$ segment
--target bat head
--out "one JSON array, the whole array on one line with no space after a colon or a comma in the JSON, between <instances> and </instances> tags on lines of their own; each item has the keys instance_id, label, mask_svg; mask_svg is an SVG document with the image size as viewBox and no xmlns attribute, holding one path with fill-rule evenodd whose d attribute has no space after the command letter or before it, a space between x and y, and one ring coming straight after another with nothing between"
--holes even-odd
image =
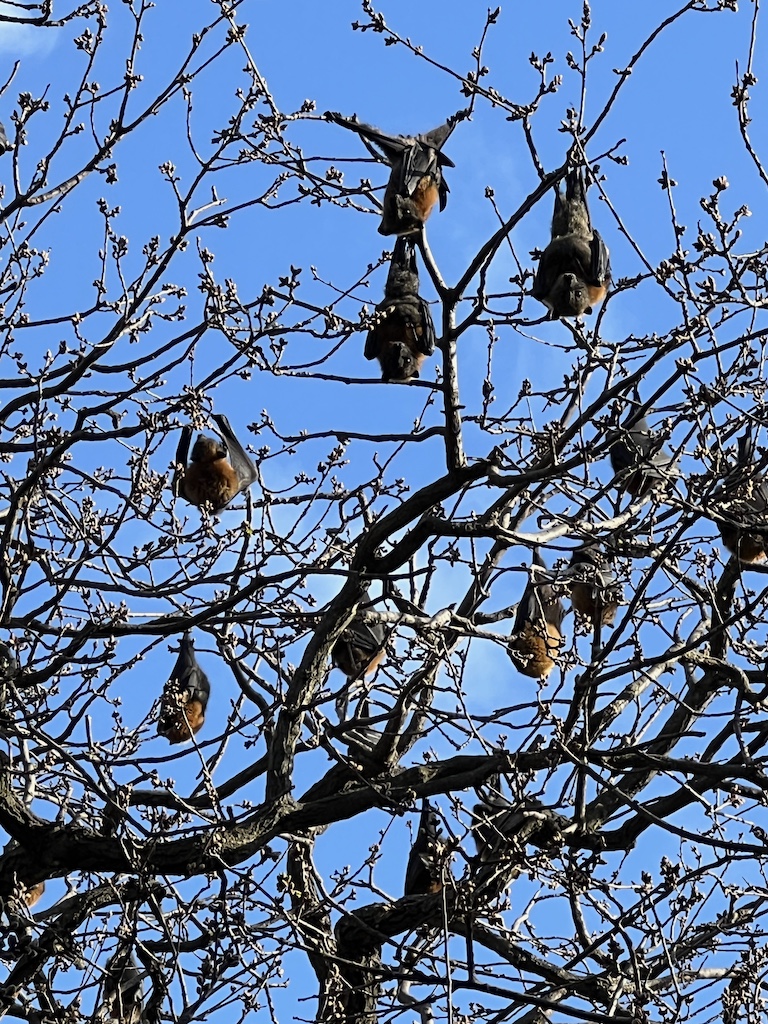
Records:
<instances>
[{"instance_id":1,"label":"bat head","mask_svg":"<svg viewBox=\"0 0 768 1024\"><path fill-rule=\"evenodd\" d=\"M190 460L192 462L212 462L227 457L227 451L220 439L206 435L199 435L192 449Z\"/></svg>"},{"instance_id":2,"label":"bat head","mask_svg":"<svg viewBox=\"0 0 768 1024\"><path fill-rule=\"evenodd\" d=\"M572 316L579 316L592 313L589 291L586 282L571 272L563 274L559 277L550 291L547 302L555 316L559 317Z\"/></svg>"},{"instance_id":3,"label":"bat head","mask_svg":"<svg viewBox=\"0 0 768 1024\"><path fill-rule=\"evenodd\" d=\"M395 341L389 343L380 358L382 369L382 380L404 382L419 377L419 359L404 342Z\"/></svg>"}]
</instances>

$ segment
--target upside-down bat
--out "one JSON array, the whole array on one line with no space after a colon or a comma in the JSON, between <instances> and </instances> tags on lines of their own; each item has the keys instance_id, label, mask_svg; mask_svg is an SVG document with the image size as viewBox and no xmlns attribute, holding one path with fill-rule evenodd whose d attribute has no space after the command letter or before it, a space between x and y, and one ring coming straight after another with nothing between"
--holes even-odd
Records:
<instances>
[{"instance_id":1,"label":"upside-down bat","mask_svg":"<svg viewBox=\"0 0 768 1024\"><path fill-rule=\"evenodd\" d=\"M246 490L257 478L256 467L236 437L226 416L219 414L212 416L219 429L220 438L201 434L196 438L188 464L187 459L192 433L191 427L184 427L176 455L177 470L174 480L174 493L183 496L191 504L198 506L207 505L217 512L222 510L241 492Z\"/></svg>"},{"instance_id":2,"label":"upside-down bat","mask_svg":"<svg viewBox=\"0 0 768 1024\"><path fill-rule=\"evenodd\" d=\"M163 692L157 731L159 736L165 737L172 744L184 742L199 731L204 722L206 710L210 695L210 682L197 661L191 636L187 631L182 638L178 657L170 678L166 684Z\"/></svg>"},{"instance_id":3,"label":"upside-down bat","mask_svg":"<svg viewBox=\"0 0 768 1024\"><path fill-rule=\"evenodd\" d=\"M564 610L550 583L536 583L536 568L547 569L538 552L534 551L532 561L532 572L519 604L508 648L510 657L520 673L533 678L546 678L555 666L562 643L561 626Z\"/></svg>"},{"instance_id":4,"label":"upside-down bat","mask_svg":"<svg viewBox=\"0 0 768 1024\"><path fill-rule=\"evenodd\" d=\"M435 347L435 330L428 304L418 293L419 283L415 253L412 239L398 238L395 244L385 288L384 300L375 308L383 316L367 335L364 353L366 360L378 359L382 369L382 380L403 382L419 376L420 368L426 357L433 354Z\"/></svg>"},{"instance_id":5,"label":"upside-down bat","mask_svg":"<svg viewBox=\"0 0 768 1024\"><path fill-rule=\"evenodd\" d=\"M428 801L424 799L417 835L409 855L405 879L404 896L439 892L443 887L443 873L446 845L439 835L438 818Z\"/></svg>"},{"instance_id":6,"label":"upside-down bat","mask_svg":"<svg viewBox=\"0 0 768 1024\"><path fill-rule=\"evenodd\" d=\"M391 135L354 117L348 118L336 112L325 112L324 117L328 120L357 132L377 159L384 159L392 168L384 196L382 220L378 230L381 235L408 235L420 232L437 202L442 212L446 205L448 188L442 173L443 166L456 166L440 151L456 125L467 113L463 111L449 118L445 124L426 133L414 136Z\"/></svg>"},{"instance_id":7,"label":"upside-down bat","mask_svg":"<svg viewBox=\"0 0 768 1024\"><path fill-rule=\"evenodd\" d=\"M534 279L532 295L550 308L552 317L575 317L590 313L605 298L611 278L611 271L608 251L598 231L593 229L587 205L583 168L573 168L567 173L565 199L557 185L550 241L541 257Z\"/></svg>"}]
</instances>

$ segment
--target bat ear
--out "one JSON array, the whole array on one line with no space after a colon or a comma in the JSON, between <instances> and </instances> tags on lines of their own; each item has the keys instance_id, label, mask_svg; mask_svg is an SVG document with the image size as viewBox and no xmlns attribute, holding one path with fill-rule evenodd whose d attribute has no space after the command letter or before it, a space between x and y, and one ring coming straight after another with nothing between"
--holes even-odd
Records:
<instances>
[{"instance_id":1,"label":"bat ear","mask_svg":"<svg viewBox=\"0 0 768 1024\"><path fill-rule=\"evenodd\" d=\"M588 306L585 310L585 315L591 315L593 311L592 307Z\"/></svg>"},{"instance_id":2,"label":"bat ear","mask_svg":"<svg viewBox=\"0 0 768 1024\"><path fill-rule=\"evenodd\" d=\"M418 369L417 369L413 371L412 375L412 379L420 378L420 373Z\"/></svg>"}]
</instances>

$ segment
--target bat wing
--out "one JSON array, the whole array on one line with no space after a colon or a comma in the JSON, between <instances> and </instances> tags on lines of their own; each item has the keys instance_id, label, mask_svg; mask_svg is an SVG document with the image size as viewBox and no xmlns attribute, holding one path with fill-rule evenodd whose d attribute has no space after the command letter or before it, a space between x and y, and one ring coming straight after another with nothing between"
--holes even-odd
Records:
<instances>
[{"instance_id":1,"label":"bat wing","mask_svg":"<svg viewBox=\"0 0 768 1024\"><path fill-rule=\"evenodd\" d=\"M355 617L343 632L342 637L344 641L362 649L363 651L373 653L381 649L384 645L386 636L384 626L380 623L369 623L360 618Z\"/></svg>"},{"instance_id":2,"label":"bat wing","mask_svg":"<svg viewBox=\"0 0 768 1024\"><path fill-rule=\"evenodd\" d=\"M455 167L455 163L451 159L441 152L442 147L452 132L456 125L469 114L465 109L451 116L445 124L417 137L422 144L428 147L434 154L436 165L434 173L438 183L439 197L439 208L441 212L446 208L449 189L448 184L439 169L444 166Z\"/></svg>"},{"instance_id":3,"label":"bat wing","mask_svg":"<svg viewBox=\"0 0 768 1024\"><path fill-rule=\"evenodd\" d=\"M189 633L185 633L181 641L179 654L171 676L171 684L175 683L181 693L188 693L188 702L198 700L205 711L210 695L210 683L207 676L198 663L195 653L193 642Z\"/></svg>"},{"instance_id":4,"label":"bat wing","mask_svg":"<svg viewBox=\"0 0 768 1024\"><path fill-rule=\"evenodd\" d=\"M184 479L188 462L189 450L193 431L191 427L185 426L182 431L175 457L175 467L172 485L173 493L175 497L186 497L184 489Z\"/></svg>"},{"instance_id":5,"label":"bat wing","mask_svg":"<svg viewBox=\"0 0 768 1024\"><path fill-rule=\"evenodd\" d=\"M494 796L475 805L472 812L475 820L473 836L478 857L482 860L488 859L494 848L498 849L513 834L515 826L523 820L523 816L504 796Z\"/></svg>"},{"instance_id":6,"label":"bat wing","mask_svg":"<svg viewBox=\"0 0 768 1024\"><path fill-rule=\"evenodd\" d=\"M755 442L749 427L746 432L737 439L738 447L736 460L726 477L724 491L727 496L732 497L731 506L737 517L752 516L763 517L768 509L768 481L755 469Z\"/></svg>"},{"instance_id":7,"label":"bat wing","mask_svg":"<svg viewBox=\"0 0 768 1024\"><path fill-rule=\"evenodd\" d=\"M405 196L411 196L422 178L427 175L434 175L438 181L440 174L435 151L411 138L406 147L393 165L392 182L398 195Z\"/></svg>"},{"instance_id":8,"label":"bat wing","mask_svg":"<svg viewBox=\"0 0 768 1024\"><path fill-rule=\"evenodd\" d=\"M445 143L458 123L466 117L466 111L462 111L452 116L442 125L430 131L417 136L417 140L439 153ZM451 166L456 166L449 158L441 155L441 162Z\"/></svg>"},{"instance_id":9,"label":"bat wing","mask_svg":"<svg viewBox=\"0 0 768 1024\"><path fill-rule=\"evenodd\" d=\"M610 450L610 461L615 473L634 469L640 471L652 480L664 480L671 474L676 475L677 471L673 465L673 456L662 444L659 437L650 427L646 419L642 417L636 424L624 432L613 444Z\"/></svg>"},{"instance_id":10,"label":"bat wing","mask_svg":"<svg viewBox=\"0 0 768 1024\"><path fill-rule=\"evenodd\" d=\"M551 585L545 582L535 584L535 571L529 579L518 607L513 627L513 634L521 634L528 622L545 630L548 623L560 629L564 612L562 603ZM532 566L546 570L546 566L537 551L533 553Z\"/></svg>"},{"instance_id":11,"label":"bat wing","mask_svg":"<svg viewBox=\"0 0 768 1024\"><path fill-rule=\"evenodd\" d=\"M541 603L538 598L533 583L529 580L526 586L518 606L513 628L513 634L521 633L527 623L532 622L541 622L543 617Z\"/></svg>"},{"instance_id":12,"label":"bat wing","mask_svg":"<svg viewBox=\"0 0 768 1024\"><path fill-rule=\"evenodd\" d=\"M393 166L401 157L404 151L412 145L413 139L388 134L375 127L360 121L354 116L350 118L345 117L339 113L329 111L324 113L325 119L356 132L365 140L369 141L379 148L388 163Z\"/></svg>"},{"instance_id":13,"label":"bat wing","mask_svg":"<svg viewBox=\"0 0 768 1024\"><path fill-rule=\"evenodd\" d=\"M212 416L217 425L227 448L229 461L237 476L239 491L245 491L257 478L257 471L255 465L242 446L233 431L227 417L222 414Z\"/></svg>"},{"instance_id":14,"label":"bat wing","mask_svg":"<svg viewBox=\"0 0 768 1024\"><path fill-rule=\"evenodd\" d=\"M731 516L735 518L741 526L768 527L768 481L760 477L752 480L751 486L746 484L742 493L737 492L735 496L729 502Z\"/></svg>"},{"instance_id":15,"label":"bat wing","mask_svg":"<svg viewBox=\"0 0 768 1024\"><path fill-rule=\"evenodd\" d=\"M658 435L648 427L648 423L642 420L642 427L639 423L631 432L630 436L641 459L646 463L650 463L650 473L658 478L663 478L672 467L673 457L670 451L663 446Z\"/></svg>"},{"instance_id":16,"label":"bat wing","mask_svg":"<svg viewBox=\"0 0 768 1024\"><path fill-rule=\"evenodd\" d=\"M368 333L365 344L364 353L364 357L368 360L372 360L378 358L381 351L381 347L378 336L378 327L373 327Z\"/></svg>"},{"instance_id":17,"label":"bat wing","mask_svg":"<svg viewBox=\"0 0 768 1024\"><path fill-rule=\"evenodd\" d=\"M339 740L346 745L359 748L369 753L376 747L382 737L382 733L366 724L370 718L370 710L369 701L366 694L360 702L353 718L343 724L343 728L338 733Z\"/></svg>"},{"instance_id":18,"label":"bat wing","mask_svg":"<svg viewBox=\"0 0 768 1024\"><path fill-rule=\"evenodd\" d=\"M596 544L589 543L573 551L565 576L573 579L575 585L582 585L590 589L592 598L598 597L606 606L621 603L623 598L622 589L608 559Z\"/></svg>"},{"instance_id":19,"label":"bat wing","mask_svg":"<svg viewBox=\"0 0 768 1024\"><path fill-rule=\"evenodd\" d=\"M448 185L443 175L441 173L438 187L439 193L439 206L440 212L443 212L447 204L447 197L450 190Z\"/></svg>"},{"instance_id":20,"label":"bat wing","mask_svg":"<svg viewBox=\"0 0 768 1024\"><path fill-rule=\"evenodd\" d=\"M611 587L617 585L618 579L607 558L596 544L590 543L574 550L571 557L567 574L577 574L584 578L595 579L603 587Z\"/></svg>"},{"instance_id":21,"label":"bat wing","mask_svg":"<svg viewBox=\"0 0 768 1024\"><path fill-rule=\"evenodd\" d=\"M419 345L419 350L423 355L430 356L435 352L436 336L434 324L428 303L418 295L417 297L420 313L422 330L421 335L418 339Z\"/></svg>"},{"instance_id":22,"label":"bat wing","mask_svg":"<svg viewBox=\"0 0 768 1024\"><path fill-rule=\"evenodd\" d=\"M554 279L551 272L551 261L548 257L547 249L545 250L540 259L534 278L533 285L531 291L532 296L542 302L548 298Z\"/></svg>"},{"instance_id":23,"label":"bat wing","mask_svg":"<svg viewBox=\"0 0 768 1024\"><path fill-rule=\"evenodd\" d=\"M592 240L590 244L591 253L590 276L585 280L594 285L607 285L611 279L611 268L608 250L599 232L594 229Z\"/></svg>"},{"instance_id":24,"label":"bat wing","mask_svg":"<svg viewBox=\"0 0 768 1024\"><path fill-rule=\"evenodd\" d=\"M437 816L428 801L423 802L420 821L416 839L411 849L407 865L404 890L406 896L430 892L434 884L439 882L440 859L442 848L442 844L439 838Z\"/></svg>"},{"instance_id":25,"label":"bat wing","mask_svg":"<svg viewBox=\"0 0 768 1024\"><path fill-rule=\"evenodd\" d=\"M625 428L612 445L609 453L612 466L615 473L637 467L645 455L653 449L650 426L643 416L629 431Z\"/></svg>"}]
</instances>

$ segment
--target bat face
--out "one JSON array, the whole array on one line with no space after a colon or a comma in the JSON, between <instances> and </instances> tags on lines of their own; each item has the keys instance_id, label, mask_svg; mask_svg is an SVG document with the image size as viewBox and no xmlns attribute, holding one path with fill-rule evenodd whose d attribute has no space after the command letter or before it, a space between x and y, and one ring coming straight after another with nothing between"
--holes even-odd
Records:
<instances>
[{"instance_id":1,"label":"bat face","mask_svg":"<svg viewBox=\"0 0 768 1024\"><path fill-rule=\"evenodd\" d=\"M593 270L593 257L592 248L595 242L573 235L553 240L542 255L533 285L532 294L549 308L555 317L574 317L592 313L594 307L605 299L611 269L602 265Z\"/></svg>"},{"instance_id":2,"label":"bat face","mask_svg":"<svg viewBox=\"0 0 768 1024\"><path fill-rule=\"evenodd\" d=\"M410 334L408 341L388 341L383 344L379 358L382 370L382 381L405 382L420 376L420 368L426 357L422 354L414 351L416 338L414 333L410 328L405 328L402 334L406 337Z\"/></svg>"},{"instance_id":3,"label":"bat face","mask_svg":"<svg viewBox=\"0 0 768 1024\"><path fill-rule=\"evenodd\" d=\"M560 275L556 280L545 301L556 317L575 317L592 313L591 300L587 283L571 272Z\"/></svg>"},{"instance_id":4,"label":"bat face","mask_svg":"<svg viewBox=\"0 0 768 1024\"><path fill-rule=\"evenodd\" d=\"M205 435L199 435L192 449L191 460L194 463L209 464L227 458L227 450L219 439Z\"/></svg>"}]
</instances>

